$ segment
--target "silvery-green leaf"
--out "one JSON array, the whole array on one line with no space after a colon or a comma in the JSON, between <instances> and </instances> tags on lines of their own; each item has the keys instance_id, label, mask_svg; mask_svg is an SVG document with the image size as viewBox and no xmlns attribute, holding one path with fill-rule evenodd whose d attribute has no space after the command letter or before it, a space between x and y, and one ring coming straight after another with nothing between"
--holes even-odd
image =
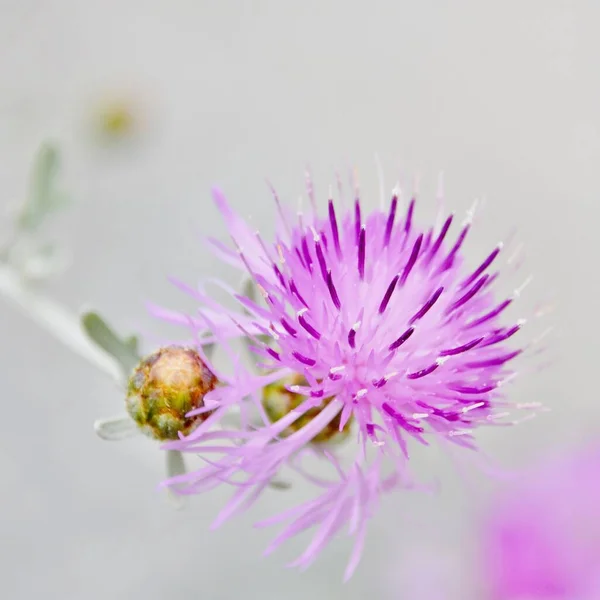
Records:
<instances>
[{"instance_id":1,"label":"silvery-green leaf","mask_svg":"<svg viewBox=\"0 0 600 600\"><path fill-rule=\"evenodd\" d=\"M207 359L211 359L214 353L215 347L215 343L210 342L212 343L207 343L202 345L202 348L205 355Z\"/></svg>"},{"instance_id":2,"label":"silvery-green leaf","mask_svg":"<svg viewBox=\"0 0 600 600\"><path fill-rule=\"evenodd\" d=\"M28 197L22 209L17 222L20 229L33 230L40 226L47 215L61 208L67 204L67 199L65 195L56 189L56 181L59 169L59 154L57 148L51 144L45 143L40 149L34 161L31 184Z\"/></svg>"},{"instance_id":3,"label":"silvery-green leaf","mask_svg":"<svg viewBox=\"0 0 600 600\"><path fill-rule=\"evenodd\" d=\"M129 336L123 340L124 343L130 350L133 356L139 356L139 338L136 336Z\"/></svg>"},{"instance_id":4,"label":"silvery-green leaf","mask_svg":"<svg viewBox=\"0 0 600 600\"><path fill-rule=\"evenodd\" d=\"M241 287L241 294L251 300L255 302L256 300L256 287L254 281L251 279L246 277L243 281Z\"/></svg>"},{"instance_id":5,"label":"silvery-green leaf","mask_svg":"<svg viewBox=\"0 0 600 600\"><path fill-rule=\"evenodd\" d=\"M280 490L286 490L292 488L291 483L288 482L277 478L273 478L269 483L269 487L273 489Z\"/></svg>"},{"instance_id":6,"label":"silvery-green leaf","mask_svg":"<svg viewBox=\"0 0 600 600\"><path fill-rule=\"evenodd\" d=\"M246 277L242 280L240 294L256 303L256 288L252 279ZM253 344L251 339L244 335L241 339L246 353L250 360L256 361L256 355L252 351L251 347ZM247 315L251 315L248 309L244 307L243 312Z\"/></svg>"},{"instance_id":7,"label":"silvery-green leaf","mask_svg":"<svg viewBox=\"0 0 600 600\"><path fill-rule=\"evenodd\" d=\"M57 261L39 256L34 256L29 258L21 268L22 274L26 280L34 280L38 281L47 279L61 271L61 266Z\"/></svg>"},{"instance_id":8,"label":"silvery-green leaf","mask_svg":"<svg viewBox=\"0 0 600 600\"><path fill-rule=\"evenodd\" d=\"M98 313L92 312L87 312L82 315L81 320L82 325L86 333L95 343L119 362L126 376L128 376L132 370L139 363L140 358L137 352L137 339L132 337L122 339L112 330Z\"/></svg>"},{"instance_id":9,"label":"silvery-green leaf","mask_svg":"<svg viewBox=\"0 0 600 600\"><path fill-rule=\"evenodd\" d=\"M241 294L254 302L257 300L256 285L252 279L246 277L242 280L241 287ZM251 346L255 345L252 339L245 336L241 338L241 339L249 359L254 363L256 362L256 354L252 351ZM256 339L266 345L268 345L270 341L269 336L261 334L255 336ZM248 316L250 313L245 307L243 310Z\"/></svg>"},{"instance_id":10,"label":"silvery-green leaf","mask_svg":"<svg viewBox=\"0 0 600 600\"><path fill-rule=\"evenodd\" d=\"M103 419L98 419L94 424L94 429L99 437L105 440L112 441L118 441L132 437L139 433L139 430L133 420L127 415L121 415L121 416Z\"/></svg>"},{"instance_id":11,"label":"silvery-green leaf","mask_svg":"<svg viewBox=\"0 0 600 600\"><path fill-rule=\"evenodd\" d=\"M50 211L57 211L67 207L71 204L71 198L65 193L61 193L56 191L50 195L48 199Z\"/></svg>"},{"instance_id":12,"label":"silvery-green leaf","mask_svg":"<svg viewBox=\"0 0 600 600\"><path fill-rule=\"evenodd\" d=\"M70 263L70 257L67 253L61 252L55 245L47 244L37 249L35 253L26 258L20 269L24 277L28 280L43 280L64 271Z\"/></svg>"}]
</instances>

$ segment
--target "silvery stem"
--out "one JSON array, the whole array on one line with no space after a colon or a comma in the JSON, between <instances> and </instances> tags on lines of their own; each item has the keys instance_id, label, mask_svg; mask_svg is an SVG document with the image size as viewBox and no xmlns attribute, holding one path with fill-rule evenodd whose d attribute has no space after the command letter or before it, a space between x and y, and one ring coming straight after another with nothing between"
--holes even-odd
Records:
<instances>
[{"instance_id":1,"label":"silvery stem","mask_svg":"<svg viewBox=\"0 0 600 600\"><path fill-rule=\"evenodd\" d=\"M72 351L86 360L93 366L108 375L115 381L122 385L123 375L118 363L88 339L81 328L78 317L54 301L29 289L15 270L8 265L0 265L0 295L4 296L11 304L29 318L48 332Z\"/></svg>"}]
</instances>

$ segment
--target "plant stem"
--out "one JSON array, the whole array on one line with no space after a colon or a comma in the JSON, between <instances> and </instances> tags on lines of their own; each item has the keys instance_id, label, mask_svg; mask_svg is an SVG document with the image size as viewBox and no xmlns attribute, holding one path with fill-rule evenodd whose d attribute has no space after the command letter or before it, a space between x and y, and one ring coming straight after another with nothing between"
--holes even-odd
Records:
<instances>
[{"instance_id":1,"label":"plant stem","mask_svg":"<svg viewBox=\"0 0 600 600\"><path fill-rule=\"evenodd\" d=\"M28 288L19 275L14 269L6 265L0 265L0 293L16 308L72 351L86 360L93 366L108 375L115 381L121 384L123 380L122 372L116 361L106 353L93 344L87 337L80 326L78 317L59 304Z\"/></svg>"}]
</instances>

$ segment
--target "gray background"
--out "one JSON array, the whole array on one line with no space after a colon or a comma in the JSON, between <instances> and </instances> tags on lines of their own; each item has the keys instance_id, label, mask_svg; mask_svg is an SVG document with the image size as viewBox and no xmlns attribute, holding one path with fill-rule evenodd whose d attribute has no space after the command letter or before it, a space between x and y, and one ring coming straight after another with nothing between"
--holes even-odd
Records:
<instances>
[{"instance_id":1,"label":"gray background","mask_svg":"<svg viewBox=\"0 0 600 600\"><path fill-rule=\"evenodd\" d=\"M74 267L48 290L72 308L92 303L123 330L140 329L158 337L168 331L145 315L145 299L189 309L194 305L167 285L167 273L190 281L223 271L198 243L200 233L226 234L209 194L211 184L220 183L236 207L269 233L272 203L263 178L270 177L284 199L294 203L303 190L303 169L311 164L322 203L335 170L357 165L366 200L376 206L378 191L374 155L377 151L384 166L388 191L399 176L409 189L413 173L422 175L421 224L432 216L438 171L445 171L447 206L462 213L477 196L487 201L466 251L473 262L515 227L526 244L526 265L514 285L531 272L535 278L518 305L519 317L532 315L538 300L557 307L542 327L533 323L530 335L552 323L551 368L523 375L510 392L517 401L543 400L553 411L516 428L482 432L482 445L509 466L519 464L553 447L597 434L598 275L596 258L600 148L597 3L584 1L414 2L138 1L0 1L0 191L3 204L22 198L32 157L42 139L56 139L64 155L63 183L77 202L53 229L74 253ZM3 598L228 599L425 598L417 588L423 557L433 553L428 567L442 578L446 598L474 597L473 528L486 484L466 487L439 451L417 452L418 469L440 475L445 490L436 498L402 494L387 499L372 526L363 562L352 583L342 586L341 577L349 547L345 538L335 543L305 575L282 567L302 546L296 540L277 555L263 559L260 554L273 531L252 531L252 521L288 503L282 494L269 494L257 509L214 533L207 530L226 491L197 498L185 511L173 512L154 486L163 473L161 456L151 442L139 439L112 445L96 439L90 426L96 417L120 412L122 398L115 386L0 300L0 366L2 390L0 429L0 586ZM98 145L89 134L90 119L99 97L132 97L143 123L136 138L124 144Z\"/></svg>"}]
</instances>

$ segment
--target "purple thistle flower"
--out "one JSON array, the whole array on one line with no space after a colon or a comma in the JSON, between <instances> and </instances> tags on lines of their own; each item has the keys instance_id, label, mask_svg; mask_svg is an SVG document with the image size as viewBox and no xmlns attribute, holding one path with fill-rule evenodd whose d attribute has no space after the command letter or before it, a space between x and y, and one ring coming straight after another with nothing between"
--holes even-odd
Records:
<instances>
[{"instance_id":1,"label":"purple thistle flower","mask_svg":"<svg viewBox=\"0 0 600 600\"><path fill-rule=\"evenodd\" d=\"M482 536L483 575L489 588L489 600L514 600L525 598L536 600L594 600L600 597L600 458L600 444L548 461L540 469L531 470L506 493L499 497L490 511Z\"/></svg>"},{"instance_id":2,"label":"purple thistle flower","mask_svg":"<svg viewBox=\"0 0 600 600\"><path fill-rule=\"evenodd\" d=\"M507 402L498 388L516 373L510 366L522 350L510 348L508 340L521 329L522 322L505 322L504 312L515 298L496 299L492 289L499 273L490 271L503 246L495 246L473 271L464 269L461 250L471 224L470 219L460 225L456 239L450 237L453 215L440 222L442 227L419 230L414 221L415 198L411 200L403 218L399 214L399 194L395 192L388 211L365 213L357 196L352 209L342 211L330 198L326 216L319 217L310 184L311 212L291 219L275 194L279 220L275 243L267 244L231 208L220 191L213 192L236 249L212 242L217 255L246 272L262 295L261 303L232 292L241 310L229 310L201 291L179 284L201 303L198 319L154 307L154 315L191 327L206 342L216 342L226 348L236 368L231 376L210 367L223 385L206 395L203 408L191 412L211 411L211 415L193 432L166 447L202 455L208 466L165 482L183 494L197 493L227 482L239 488L217 519L217 525L250 506L285 465L301 473L323 491L317 498L268 521L289 523L270 549L304 529L319 525L313 541L296 564L306 567L339 529L348 524L356 546L345 576L349 577L359 561L367 523L381 494L396 486L412 486L407 470L409 441L427 444L433 438L475 450L474 431L479 425L492 425L505 414ZM354 423L358 450L350 466L344 467L326 440L316 441L334 421L340 432ZM257 376L243 367L228 342L235 337L249 337L263 372ZM274 383L297 398L277 419L270 419L264 393ZM330 461L335 477L326 480L313 477L298 461L308 451ZM209 431L234 407L241 411L242 431ZM261 419L252 426L245 400L250 399ZM391 459L392 469L384 470L383 457Z\"/></svg>"}]
</instances>

